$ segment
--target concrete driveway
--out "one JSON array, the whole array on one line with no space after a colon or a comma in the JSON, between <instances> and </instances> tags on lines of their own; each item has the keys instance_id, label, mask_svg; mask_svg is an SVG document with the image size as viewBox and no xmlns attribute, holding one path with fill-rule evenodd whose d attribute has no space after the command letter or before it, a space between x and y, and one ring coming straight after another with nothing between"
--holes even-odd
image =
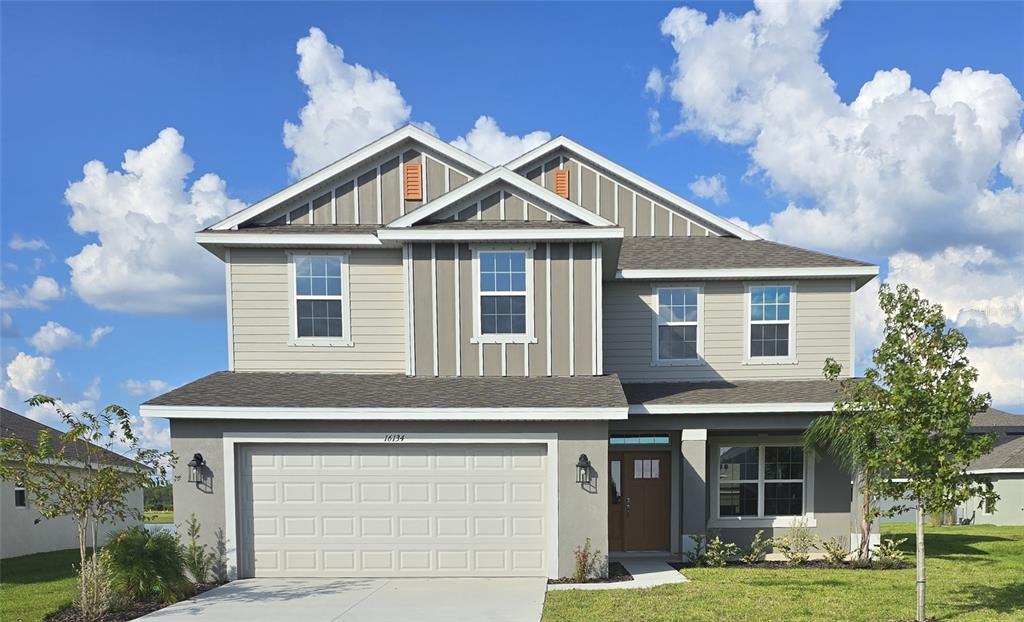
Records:
<instances>
[{"instance_id":1,"label":"concrete driveway","mask_svg":"<svg viewBox=\"0 0 1024 622\"><path fill-rule=\"evenodd\" d=\"M547 582L542 578L431 578L427 579L246 579L233 582L140 618L147 621L166 622L193 622L197 620L223 622L275 622L286 620L309 622L398 622L406 620L424 622L536 622L540 619Z\"/></svg>"}]
</instances>

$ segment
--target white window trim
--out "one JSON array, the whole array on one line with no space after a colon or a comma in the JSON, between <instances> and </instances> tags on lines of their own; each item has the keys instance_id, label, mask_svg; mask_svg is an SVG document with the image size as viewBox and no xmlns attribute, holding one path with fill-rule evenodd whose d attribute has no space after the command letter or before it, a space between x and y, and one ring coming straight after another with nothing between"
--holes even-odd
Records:
<instances>
[{"instance_id":1,"label":"white window trim","mask_svg":"<svg viewBox=\"0 0 1024 622\"><path fill-rule=\"evenodd\" d=\"M687 283L685 284L663 284L652 287L652 366L692 366L705 365L704 352L704 283ZM693 359L660 359L659 327L660 301L660 293L661 289L692 289L697 291L697 357ZM690 322L674 322L669 325L690 325Z\"/></svg>"},{"instance_id":2,"label":"white window trim","mask_svg":"<svg viewBox=\"0 0 1024 622\"><path fill-rule=\"evenodd\" d=\"M797 301L797 287L795 282L750 282L744 284L744 365L793 365L798 363L796 335ZM789 356L752 357L750 352L751 316L751 289L758 287L790 287L790 317L788 321L789 327Z\"/></svg>"},{"instance_id":3,"label":"white window trim","mask_svg":"<svg viewBox=\"0 0 1024 622\"><path fill-rule=\"evenodd\" d=\"M288 274L289 309L289 346L312 347L353 347L351 328L351 294L349 272L349 252L343 251L312 250L310 251L291 251L287 252ZM295 280L296 279L295 260L296 256L306 256L310 257L323 256L341 257L342 299L342 337L299 337L297 333L297 320Z\"/></svg>"},{"instance_id":4,"label":"white window trim","mask_svg":"<svg viewBox=\"0 0 1024 622\"><path fill-rule=\"evenodd\" d=\"M14 508L20 510L24 510L28 508L28 496L26 487L22 485L16 483L14 486L15 497L14 504ZM17 492L22 490L25 494L25 505L18 505L17 500Z\"/></svg>"},{"instance_id":5,"label":"white window trim","mask_svg":"<svg viewBox=\"0 0 1024 622\"><path fill-rule=\"evenodd\" d=\"M537 343L534 325L534 251L535 245L471 245L472 257L473 315L473 335L469 342L476 344L497 343L522 343L526 344ZM524 252L526 256L526 330L525 334L482 334L480 322L481 301L479 259L480 251L486 252L495 251L500 252L505 251Z\"/></svg>"},{"instance_id":6,"label":"white window trim","mask_svg":"<svg viewBox=\"0 0 1024 622\"><path fill-rule=\"evenodd\" d=\"M814 461L812 453L804 450L803 506L801 515L779 516L764 516L765 447L801 447L799 438L786 439L762 440L739 440L721 439L708 445L711 452L711 470L709 474L712 479L711 502L712 508L709 528L732 528L741 527L762 528L766 527L777 528L791 527L796 520L805 519L807 527L817 527L814 515ZM720 512L720 483L719 475L721 447L758 447L758 517L721 517ZM796 480L771 480L772 482L781 481L798 481Z\"/></svg>"}]
</instances>

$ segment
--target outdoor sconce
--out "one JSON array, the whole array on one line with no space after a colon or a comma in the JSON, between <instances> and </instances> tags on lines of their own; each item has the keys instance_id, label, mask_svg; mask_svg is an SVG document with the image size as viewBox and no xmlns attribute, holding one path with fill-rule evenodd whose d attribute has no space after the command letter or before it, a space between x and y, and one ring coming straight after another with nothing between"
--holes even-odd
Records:
<instances>
[{"instance_id":1,"label":"outdoor sconce","mask_svg":"<svg viewBox=\"0 0 1024 622\"><path fill-rule=\"evenodd\" d=\"M576 467L576 482L585 486L591 482L591 463L586 454L581 454Z\"/></svg>"},{"instance_id":2,"label":"outdoor sconce","mask_svg":"<svg viewBox=\"0 0 1024 622\"><path fill-rule=\"evenodd\" d=\"M187 463L188 469L188 482L198 484L203 481L203 472L206 466L206 463L201 453L195 453L193 459Z\"/></svg>"}]
</instances>

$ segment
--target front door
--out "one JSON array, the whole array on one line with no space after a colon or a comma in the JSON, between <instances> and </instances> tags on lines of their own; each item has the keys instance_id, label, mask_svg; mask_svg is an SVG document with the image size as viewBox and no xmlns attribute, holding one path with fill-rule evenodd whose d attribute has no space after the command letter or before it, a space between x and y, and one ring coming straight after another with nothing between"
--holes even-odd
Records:
<instances>
[{"instance_id":1,"label":"front door","mask_svg":"<svg viewBox=\"0 0 1024 622\"><path fill-rule=\"evenodd\" d=\"M670 452L643 451L639 452L609 452L609 550L614 551L639 551L652 550L665 551L669 549L670 463Z\"/></svg>"}]
</instances>

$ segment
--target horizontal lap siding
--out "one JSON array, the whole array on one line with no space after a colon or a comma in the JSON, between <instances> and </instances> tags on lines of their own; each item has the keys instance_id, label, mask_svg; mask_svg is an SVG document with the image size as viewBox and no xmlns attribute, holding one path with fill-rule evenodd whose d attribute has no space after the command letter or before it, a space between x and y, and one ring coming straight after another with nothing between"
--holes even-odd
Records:
<instances>
[{"instance_id":1,"label":"horizontal lap siding","mask_svg":"<svg viewBox=\"0 0 1024 622\"><path fill-rule=\"evenodd\" d=\"M234 368L239 371L328 371L354 373L401 373L405 371L405 337L404 290L400 250L351 250L350 256L351 329L354 345L350 347L324 347L290 346L289 306L294 303L289 299L287 255L283 250L233 249L230 257Z\"/></svg>"},{"instance_id":2,"label":"horizontal lap siding","mask_svg":"<svg viewBox=\"0 0 1024 622\"><path fill-rule=\"evenodd\" d=\"M807 280L796 283L796 347L797 363L774 365L744 365L745 316L743 282L705 282L704 287L704 350L706 365L682 366L656 366L652 364L653 298L651 283L604 283L604 365L606 373L619 373L624 381L675 381L820 378L825 358L832 357L843 363L845 369L850 370L851 303L852 299L849 280Z\"/></svg>"}]
</instances>

